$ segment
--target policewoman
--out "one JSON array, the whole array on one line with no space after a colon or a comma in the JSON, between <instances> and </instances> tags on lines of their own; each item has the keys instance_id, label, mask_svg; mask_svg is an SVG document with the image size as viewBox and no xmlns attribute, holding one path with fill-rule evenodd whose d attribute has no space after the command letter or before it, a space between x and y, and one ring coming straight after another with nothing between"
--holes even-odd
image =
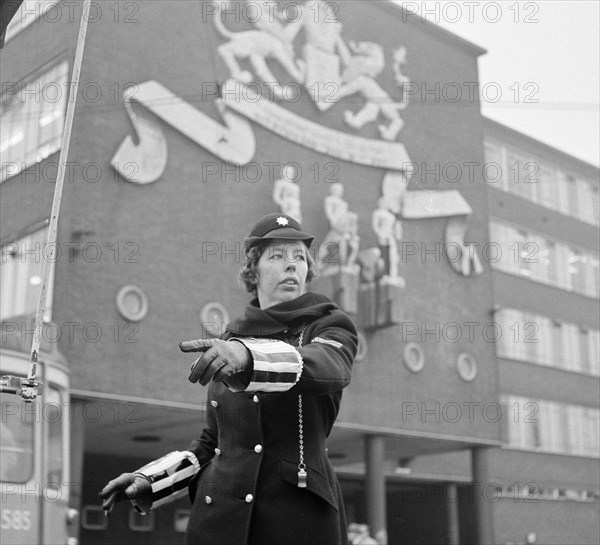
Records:
<instances>
[{"instance_id":1,"label":"policewoman","mask_svg":"<svg viewBox=\"0 0 600 545\"><path fill-rule=\"evenodd\" d=\"M170 453L132 473L126 473L107 484L100 494L108 515L116 501L129 498L143 513L189 493L193 501L185 542L189 545L339 545L347 543L346 523L340 487L327 455L326 442L338 414L343 390L351 381L351 369L357 348L356 330L350 318L324 295L304 291L314 274L314 263L308 251L314 237L304 232L297 221L285 214L271 214L258 221L245 241L245 264L240 273L241 281L255 297L246 307L244 316L230 323L222 339L199 340L180 343L181 351L202 353L192 365L190 380L208 387L207 424L199 438L193 441L187 451Z\"/></svg>"}]
</instances>

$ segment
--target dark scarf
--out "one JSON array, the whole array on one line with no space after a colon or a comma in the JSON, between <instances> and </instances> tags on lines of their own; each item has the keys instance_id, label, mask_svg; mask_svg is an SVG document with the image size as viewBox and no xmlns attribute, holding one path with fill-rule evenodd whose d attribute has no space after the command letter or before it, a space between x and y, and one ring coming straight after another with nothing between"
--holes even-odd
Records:
<instances>
[{"instance_id":1,"label":"dark scarf","mask_svg":"<svg viewBox=\"0 0 600 545\"><path fill-rule=\"evenodd\" d=\"M258 298L253 299L246 307L244 317L233 321L227 326L227 331L234 335L265 337L278 334L288 330L299 331L305 323L309 322L316 318L323 316L338 308L327 296L318 293L308 292L293 300L280 303L262 310L258 305Z\"/></svg>"}]
</instances>

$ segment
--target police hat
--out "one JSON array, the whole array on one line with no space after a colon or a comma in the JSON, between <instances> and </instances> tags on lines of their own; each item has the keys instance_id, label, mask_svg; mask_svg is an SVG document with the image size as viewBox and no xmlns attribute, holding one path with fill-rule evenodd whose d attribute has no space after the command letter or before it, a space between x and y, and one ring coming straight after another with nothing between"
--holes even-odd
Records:
<instances>
[{"instance_id":1,"label":"police hat","mask_svg":"<svg viewBox=\"0 0 600 545\"><path fill-rule=\"evenodd\" d=\"M265 216L258 221L251 230L250 234L244 241L246 248L248 248L257 242L272 239L302 241L309 248L315 237L302 231L300 224L295 219L288 215L281 213L274 213Z\"/></svg>"}]
</instances>

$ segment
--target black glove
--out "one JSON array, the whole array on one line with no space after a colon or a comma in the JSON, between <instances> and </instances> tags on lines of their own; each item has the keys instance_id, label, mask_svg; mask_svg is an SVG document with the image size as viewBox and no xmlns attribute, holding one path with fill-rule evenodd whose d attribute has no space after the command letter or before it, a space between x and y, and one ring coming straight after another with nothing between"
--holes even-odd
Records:
<instances>
[{"instance_id":1,"label":"black glove","mask_svg":"<svg viewBox=\"0 0 600 545\"><path fill-rule=\"evenodd\" d=\"M198 382L205 387L211 380L217 382L225 381L233 375L250 371L252 361L249 350L240 342L234 340L230 341L225 341L217 339L200 339L192 341L182 342L179 346L182 352L204 352L202 356L192 364L192 369L189 378L190 382Z\"/></svg>"},{"instance_id":2,"label":"black glove","mask_svg":"<svg viewBox=\"0 0 600 545\"><path fill-rule=\"evenodd\" d=\"M102 499L102 507L105 511L105 516L110 516L115 503L125 499L136 501L144 511L148 510L152 503L152 489L149 479L140 473L123 473L118 477L110 481L102 490L99 495Z\"/></svg>"}]
</instances>

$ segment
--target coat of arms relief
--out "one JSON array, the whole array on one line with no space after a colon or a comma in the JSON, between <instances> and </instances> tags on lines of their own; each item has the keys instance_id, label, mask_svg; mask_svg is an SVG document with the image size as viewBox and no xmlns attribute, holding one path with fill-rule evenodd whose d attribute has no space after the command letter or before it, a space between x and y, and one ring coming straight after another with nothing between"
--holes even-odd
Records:
<instances>
[{"instance_id":1,"label":"coat of arms relief","mask_svg":"<svg viewBox=\"0 0 600 545\"><path fill-rule=\"evenodd\" d=\"M374 203L371 225L380 248L358 251L358 219L341 198L343 189L333 191L324 204L332 228L325 241L338 243L345 261L338 266L350 271L360 266L371 279L398 287L404 286L398 261L398 248L402 235L401 221L447 216L446 243L455 244L462 255L449 263L458 273L467 276L481 272L481 264L473 246L465 242L471 208L458 191L408 191L410 158L400 138L404 122L401 113L409 106L404 89L411 80L402 72L409 55L402 44L390 52L391 66L386 66L386 54L382 45L373 41L355 41L345 38L342 25L330 2L306 0L293 18L276 9L252 20L241 30L230 30L222 9L232 2L213 2L212 23L223 41L215 48L229 74L212 98L221 116L222 124L180 98L156 81L145 81L128 101L138 103L225 162L244 165L252 161L256 150L253 122L258 124L293 142L338 159L385 169L380 196ZM140 115L126 102L127 111L138 134L138 145L129 137L124 140L111 161L114 168L130 182L151 183L161 176L166 166L167 144L158 121ZM283 171L282 181L274 200L301 213L301 188L289 184ZM315 116L310 120L297 115L285 104L297 98L299 89L315 106ZM347 130L338 131L314 120L327 110L340 116ZM394 100L378 81L378 76L391 69L397 87L391 92L399 98ZM332 220L332 202L336 199L346 205L345 217ZM372 123L379 138L366 138L360 133ZM136 162L137 172L132 176L125 166ZM274 72L287 74L289 80L279 82ZM260 90L267 87L268 95ZM327 250L319 248L320 255Z\"/></svg>"},{"instance_id":2,"label":"coat of arms relief","mask_svg":"<svg viewBox=\"0 0 600 545\"><path fill-rule=\"evenodd\" d=\"M286 97L281 85L268 67L267 60L277 62L298 84L303 86L320 111L326 111L343 98L357 94L364 98L364 104L359 111L344 110L343 117L347 126L352 129L360 129L367 123L375 122L381 117L383 121L378 127L382 139L395 141L404 123L399 113L408 105L406 101L394 102L376 80L385 68L385 57L383 47L378 43L367 41L346 43L341 35L342 25L331 12L331 2L311 1L311 9L302 11L294 21L287 22L281 12L274 12L273 17L257 18L254 24L257 29L235 32L228 30L221 18L220 9L215 13L214 22L219 34L230 41L217 47L218 53L228 68L233 79L248 84L257 79L270 86L274 97L285 102ZM396 81L400 88L410 80L401 73L401 65L406 62L406 48L399 48L393 55ZM297 58L295 51L295 42L302 31L304 35L301 58ZM241 68L240 60L248 60L254 72Z\"/></svg>"}]
</instances>

